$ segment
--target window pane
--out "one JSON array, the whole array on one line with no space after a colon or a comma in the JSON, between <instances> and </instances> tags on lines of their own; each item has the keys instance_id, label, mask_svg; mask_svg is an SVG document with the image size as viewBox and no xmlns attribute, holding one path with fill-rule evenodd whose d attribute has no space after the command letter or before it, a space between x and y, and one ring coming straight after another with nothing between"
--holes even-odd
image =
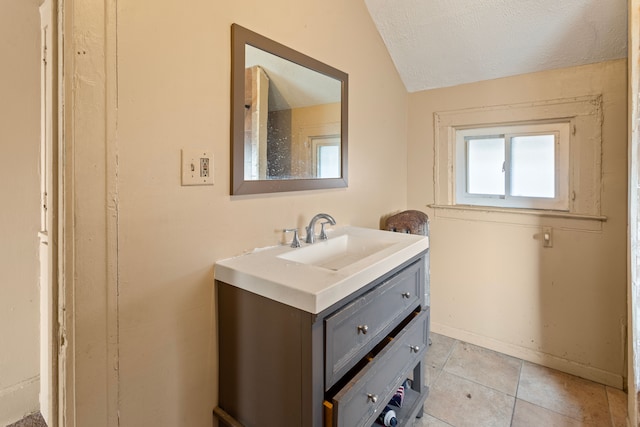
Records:
<instances>
[{"instance_id":1,"label":"window pane","mask_svg":"<svg viewBox=\"0 0 640 427\"><path fill-rule=\"evenodd\" d=\"M542 197L551 198L555 197L555 135L536 135L534 136L520 136L511 138L511 195L525 197Z\"/></svg>"},{"instance_id":2,"label":"window pane","mask_svg":"<svg viewBox=\"0 0 640 427\"><path fill-rule=\"evenodd\" d=\"M318 178L339 178L341 165L340 162L340 146L336 145L318 145L318 163L317 167L318 173Z\"/></svg>"},{"instance_id":3,"label":"window pane","mask_svg":"<svg viewBox=\"0 0 640 427\"><path fill-rule=\"evenodd\" d=\"M483 138L479 139L467 139L467 192L470 194L501 195L505 195L504 167L505 157L504 138Z\"/></svg>"}]
</instances>

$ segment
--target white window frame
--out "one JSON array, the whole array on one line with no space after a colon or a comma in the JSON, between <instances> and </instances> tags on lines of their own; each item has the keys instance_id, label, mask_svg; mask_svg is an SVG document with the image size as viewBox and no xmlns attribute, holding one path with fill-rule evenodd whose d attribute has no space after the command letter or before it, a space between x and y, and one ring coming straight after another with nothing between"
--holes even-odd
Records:
<instances>
[{"instance_id":1,"label":"white window frame","mask_svg":"<svg viewBox=\"0 0 640 427\"><path fill-rule=\"evenodd\" d=\"M313 171L313 177L320 178L339 178L340 171L338 170L338 176L321 177L319 176L321 168L321 163L320 148L329 146L340 147L340 134L337 135L330 135L314 136L309 138L311 142L312 159ZM340 164L340 157L341 153L339 151L338 156L338 167Z\"/></svg>"},{"instance_id":2,"label":"white window frame","mask_svg":"<svg viewBox=\"0 0 640 427\"><path fill-rule=\"evenodd\" d=\"M562 122L554 122L465 129L456 129L455 162L455 204L460 205L470 205L512 208L541 209L565 211L569 211L569 150L571 137L570 132L571 124L567 121ZM510 173L511 165L510 151L511 138L518 136L530 136L532 135L554 135L555 142L554 165L554 180L555 186L553 198L530 197L522 197L510 195ZM467 191L468 185L467 169L468 165L468 139L472 137L483 138L492 136L505 138L505 162L504 169L505 195L472 194Z\"/></svg>"},{"instance_id":3,"label":"white window frame","mask_svg":"<svg viewBox=\"0 0 640 427\"><path fill-rule=\"evenodd\" d=\"M587 95L587 96L514 104L487 106L434 113L433 202L427 206L436 209L436 216L456 218L471 218L497 220L498 217L486 216L486 212L495 212L506 220L521 223L535 223L535 219L527 219L521 215L547 216L573 218L601 221L606 221L606 217L601 214L602 170L602 124L603 118L602 95ZM568 211L557 210L468 205L459 205L456 201L456 131L464 129L550 123L562 122L569 123L570 129L568 184ZM510 214L516 214L523 219L518 219Z\"/></svg>"}]
</instances>

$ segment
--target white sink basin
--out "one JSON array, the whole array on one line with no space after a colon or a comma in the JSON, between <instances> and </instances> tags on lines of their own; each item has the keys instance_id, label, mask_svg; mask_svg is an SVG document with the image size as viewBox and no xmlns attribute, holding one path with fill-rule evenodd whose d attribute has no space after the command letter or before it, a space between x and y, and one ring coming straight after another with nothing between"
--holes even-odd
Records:
<instances>
[{"instance_id":1,"label":"white sink basin","mask_svg":"<svg viewBox=\"0 0 640 427\"><path fill-rule=\"evenodd\" d=\"M374 236L369 237L350 234L344 234L327 240L318 241L314 244L305 247L298 250L290 251L278 256L280 258L305 264L309 264L336 271L346 267L394 244L393 242L381 239Z\"/></svg>"},{"instance_id":2,"label":"white sink basin","mask_svg":"<svg viewBox=\"0 0 640 427\"><path fill-rule=\"evenodd\" d=\"M318 313L430 247L428 237L348 226L328 230L328 240L304 245L300 248L292 248L287 245L256 249L249 253L236 257L217 261L215 269L215 279L314 314Z\"/></svg>"}]
</instances>

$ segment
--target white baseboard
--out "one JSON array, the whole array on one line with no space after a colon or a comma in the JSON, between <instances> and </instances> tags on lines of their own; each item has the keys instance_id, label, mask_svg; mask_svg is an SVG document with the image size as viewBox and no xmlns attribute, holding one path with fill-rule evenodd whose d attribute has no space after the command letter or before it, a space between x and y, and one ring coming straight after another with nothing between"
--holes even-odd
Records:
<instances>
[{"instance_id":1,"label":"white baseboard","mask_svg":"<svg viewBox=\"0 0 640 427\"><path fill-rule=\"evenodd\" d=\"M0 426L5 426L20 420L25 416L39 410L39 392L40 384L39 376L35 376L19 383L0 390Z\"/></svg>"},{"instance_id":2,"label":"white baseboard","mask_svg":"<svg viewBox=\"0 0 640 427\"><path fill-rule=\"evenodd\" d=\"M623 376L559 357L512 344L506 343L470 332L433 322L431 324L431 330L435 333L459 340L537 364L564 372L602 384L619 389L623 389Z\"/></svg>"}]
</instances>

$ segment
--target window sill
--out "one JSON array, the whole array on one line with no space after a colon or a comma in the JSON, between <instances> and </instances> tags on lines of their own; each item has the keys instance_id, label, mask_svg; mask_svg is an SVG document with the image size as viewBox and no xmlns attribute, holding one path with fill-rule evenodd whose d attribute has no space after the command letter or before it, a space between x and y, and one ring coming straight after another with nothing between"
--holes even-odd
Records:
<instances>
[{"instance_id":1,"label":"window sill","mask_svg":"<svg viewBox=\"0 0 640 427\"><path fill-rule=\"evenodd\" d=\"M607 216L580 214L568 212L548 210L525 209L515 208L506 208L486 206L460 205L445 205L431 204L427 206L437 210L446 211L450 211L454 216L456 212L483 213L488 214L492 213L503 214L507 214L526 215L536 217L556 218L576 220L602 222L607 222Z\"/></svg>"}]
</instances>

